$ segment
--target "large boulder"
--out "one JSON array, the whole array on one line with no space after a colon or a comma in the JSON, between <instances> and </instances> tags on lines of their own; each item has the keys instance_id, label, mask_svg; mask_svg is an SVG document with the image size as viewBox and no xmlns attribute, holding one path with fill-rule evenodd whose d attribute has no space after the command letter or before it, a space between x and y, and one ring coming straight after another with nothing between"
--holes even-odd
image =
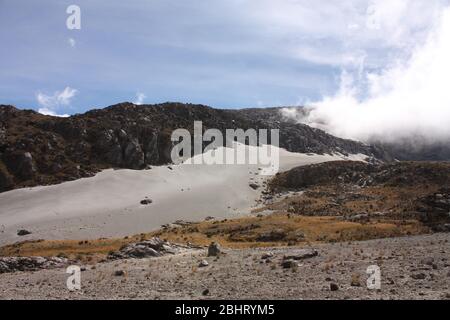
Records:
<instances>
[{"instance_id":1,"label":"large boulder","mask_svg":"<svg viewBox=\"0 0 450 320\"><path fill-rule=\"evenodd\" d=\"M213 242L209 245L208 250L208 256L219 256L221 253L221 248L219 244L215 242Z\"/></svg>"},{"instance_id":2,"label":"large boulder","mask_svg":"<svg viewBox=\"0 0 450 320\"><path fill-rule=\"evenodd\" d=\"M137 258L158 257L167 254L174 254L179 251L180 247L176 245L171 244L159 238L155 237L148 240L143 241L129 244L121 248L119 251L110 253L107 259L118 259Z\"/></svg>"},{"instance_id":3,"label":"large boulder","mask_svg":"<svg viewBox=\"0 0 450 320\"><path fill-rule=\"evenodd\" d=\"M66 258L52 257L48 258L42 257L0 257L0 273L9 273L19 271L36 271L41 269L45 269L58 268L65 267L69 262Z\"/></svg>"}]
</instances>

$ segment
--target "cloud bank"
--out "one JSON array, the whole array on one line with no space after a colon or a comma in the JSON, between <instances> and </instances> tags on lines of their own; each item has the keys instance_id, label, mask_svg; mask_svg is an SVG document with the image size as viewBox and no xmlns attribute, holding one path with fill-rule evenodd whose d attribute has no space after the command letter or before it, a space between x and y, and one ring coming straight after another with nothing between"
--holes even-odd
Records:
<instances>
[{"instance_id":1,"label":"cloud bank","mask_svg":"<svg viewBox=\"0 0 450 320\"><path fill-rule=\"evenodd\" d=\"M369 142L378 141L389 143L402 141L426 143L443 142L450 142L450 91L448 86L450 74L450 7L439 10L435 19L430 21L425 40L413 46L406 45L402 53L391 60L387 66L378 70L372 70L363 64L357 69L344 69L341 74L339 91L316 102L307 103L306 114L300 114L292 110L283 110L286 116L295 118L299 121L324 130L338 136ZM399 27L398 32L387 36L393 39L404 39L401 19L394 24ZM398 10L394 10L394 16L400 16L408 8L399 6ZM383 29L383 21L373 22L372 27ZM390 1L397 4L403 1ZM368 16L369 23L373 16ZM372 14L376 14L376 9Z\"/></svg>"}]
</instances>

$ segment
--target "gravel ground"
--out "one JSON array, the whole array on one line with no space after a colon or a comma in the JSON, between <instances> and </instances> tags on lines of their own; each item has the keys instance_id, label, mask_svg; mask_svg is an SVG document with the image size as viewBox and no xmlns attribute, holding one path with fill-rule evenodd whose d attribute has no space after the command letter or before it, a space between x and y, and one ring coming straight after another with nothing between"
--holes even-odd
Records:
<instances>
[{"instance_id":1,"label":"gravel ground","mask_svg":"<svg viewBox=\"0 0 450 320\"><path fill-rule=\"evenodd\" d=\"M279 248L228 250L218 258L206 256L206 250L194 250L178 255L147 259L136 259L111 261L90 266L81 266L86 270L81 272L81 290L70 292L66 286L67 275L64 269L43 270L35 272L18 272L10 274L0 274L0 299L7 299L450 299L450 258L449 247L450 233L359 242L318 245L313 248L320 252L318 256L299 261L291 268L284 269L281 264L284 255L295 253L296 247ZM381 290L369 290L366 285L367 269L370 265L378 265L381 269ZM207 260L208 266L198 267L201 260ZM273 253L272 258L262 259L263 254Z\"/></svg>"}]
</instances>

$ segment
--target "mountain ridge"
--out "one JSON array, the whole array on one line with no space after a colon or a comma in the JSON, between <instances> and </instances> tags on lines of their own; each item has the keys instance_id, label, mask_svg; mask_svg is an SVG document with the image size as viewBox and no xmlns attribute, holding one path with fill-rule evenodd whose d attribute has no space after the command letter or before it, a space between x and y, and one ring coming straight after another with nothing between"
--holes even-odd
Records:
<instances>
[{"instance_id":1,"label":"mountain ridge","mask_svg":"<svg viewBox=\"0 0 450 320\"><path fill-rule=\"evenodd\" d=\"M203 105L176 103L166 103L150 105L137 105L126 102L109 106L102 109L94 109L81 114L76 114L66 118L44 115L32 110L22 110L10 105L0 105L0 192L20 187L51 184L92 176L102 169L113 168L143 169L152 165L170 164L170 152L172 147L171 134L174 129L185 128L193 132L193 121L202 121L204 129L216 128L224 132L225 129L280 129L280 146L292 152L328 154L334 153L351 154L364 153L374 161L392 161L393 157L379 147L367 145L355 141L338 138L318 129L292 122L283 118L278 108L264 109L217 109Z\"/></svg>"}]
</instances>

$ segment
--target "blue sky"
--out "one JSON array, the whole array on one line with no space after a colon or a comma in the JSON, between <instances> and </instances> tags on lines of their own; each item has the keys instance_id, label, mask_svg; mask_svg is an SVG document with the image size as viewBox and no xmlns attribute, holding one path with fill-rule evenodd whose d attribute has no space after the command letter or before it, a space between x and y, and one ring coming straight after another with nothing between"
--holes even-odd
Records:
<instances>
[{"instance_id":1,"label":"blue sky","mask_svg":"<svg viewBox=\"0 0 450 320\"><path fill-rule=\"evenodd\" d=\"M361 78L363 73L380 71L399 59L407 59L416 45L425 39L431 27L431 21L447 1L399 0L395 1L345 0L341 1L283 0L138 0L131 1L103 0L42 0L38 1L0 0L0 73L0 103L57 114L72 114L125 101L148 103L175 101L205 104L224 108L255 107L304 104L336 93L342 85L342 72ZM81 8L81 30L68 30L66 26L66 8L73 3ZM365 96L364 81L360 81L361 95Z\"/></svg>"}]
</instances>

